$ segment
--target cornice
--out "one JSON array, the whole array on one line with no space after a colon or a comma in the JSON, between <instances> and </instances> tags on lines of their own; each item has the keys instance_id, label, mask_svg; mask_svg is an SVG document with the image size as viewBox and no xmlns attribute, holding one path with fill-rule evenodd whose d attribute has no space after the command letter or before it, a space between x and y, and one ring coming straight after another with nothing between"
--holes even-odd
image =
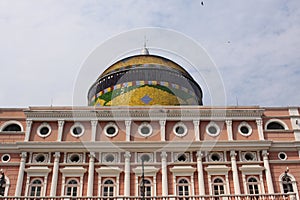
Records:
<instances>
[{"instance_id":1,"label":"cornice","mask_svg":"<svg viewBox=\"0 0 300 200\"><path fill-rule=\"evenodd\" d=\"M109 109L105 108L100 110L55 110L51 109L47 110L26 110L25 114L28 120L44 121L51 120L49 121L66 120L97 120L101 121L116 120L126 120L130 119L135 120L147 120L152 119L158 120L162 119L173 120L218 120L223 120L227 118L234 119L242 119L244 120L261 118L265 109L255 108L203 108L196 106L194 107L125 107L113 107Z\"/></svg>"},{"instance_id":2,"label":"cornice","mask_svg":"<svg viewBox=\"0 0 300 200\"><path fill-rule=\"evenodd\" d=\"M17 142L17 149L20 151L25 151L30 152L32 151L47 152L51 151L72 152L78 151L83 152L88 152L92 151L96 152L101 151L115 152L134 151L166 151L173 152L192 151L196 151L200 149L204 151L208 151L215 150L222 151L239 150L243 151L248 150L253 150L270 149L272 142L270 141L215 141L217 142L209 141L181 141L176 142L172 141L168 142L152 142L154 141L146 142L116 142L112 143L105 141L101 141L97 142Z\"/></svg>"}]
</instances>

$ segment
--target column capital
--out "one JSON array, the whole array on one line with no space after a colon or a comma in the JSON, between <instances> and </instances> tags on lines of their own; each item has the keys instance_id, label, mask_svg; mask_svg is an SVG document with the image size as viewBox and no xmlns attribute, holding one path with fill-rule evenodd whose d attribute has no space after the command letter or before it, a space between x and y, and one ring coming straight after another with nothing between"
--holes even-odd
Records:
<instances>
[{"instance_id":1,"label":"column capital","mask_svg":"<svg viewBox=\"0 0 300 200\"><path fill-rule=\"evenodd\" d=\"M53 156L55 158L60 158L60 152L55 152Z\"/></svg>"},{"instance_id":2,"label":"column capital","mask_svg":"<svg viewBox=\"0 0 300 200\"><path fill-rule=\"evenodd\" d=\"M197 151L196 155L198 159L199 157L201 159L204 155L204 153L203 152L199 150L200 151Z\"/></svg>"},{"instance_id":3,"label":"column capital","mask_svg":"<svg viewBox=\"0 0 300 200\"><path fill-rule=\"evenodd\" d=\"M263 158L266 159L264 158L268 159L268 156L269 154L267 150L263 150L262 153Z\"/></svg>"},{"instance_id":4,"label":"column capital","mask_svg":"<svg viewBox=\"0 0 300 200\"><path fill-rule=\"evenodd\" d=\"M32 120L26 120L26 127L31 127L32 123Z\"/></svg>"},{"instance_id":5,"label":"column capital","mask_svg":"<svg viewBox=\"0 0 300 200\"><path fill-rule=\"evenodd\" d=\"M167 153L164 151L162 151L160 155L162 159L166 159L167 157Z\"/></svg>"},{"instance_id":6,"label":"column capital","mask_svg":"<svg viewBox=\"0 0 300 200\"><path fill-rule=\"evenodd\" d=\"M225 122L227 126L232 126L232 119L226 119Z\"/></svg>"},{"instance_id":7,"label":"column capital","mask_svg":"<svg viewBox=\"0 0 300 200\"><path fill-rule=\"evenodd\" d=\"M125 120L125 126L130 126L132 122L131 120Z\"/></svg>"},{"instance_id":8,"label":"column capital","mask_svg":"<svg viewBox=\"0 0 300 200\"><path fill-rule=\"evenodd\" d=\"M129 159L131 156L131 155L129 151L126 151L124 155L125 158Z\"/></svg>"},{"instance_id":9,"label":"column capital","mask_svg":"<svg viewBox=\"0 0 300 200\"><path fill-rule=\"evenodd\" d=\"M25 159L27 156L27 152L21 152L20 157Z\"/></svg>"},{"instance_id":10,"label":"column capital","mask_svg":"<svg viewBox=\"0 0 300 200\"><path fill-rule=\"evenodd\" d=\"M160 127L161 126L165 126L166 122L166 120L159 120Z\"/></svg>"},{"instance_id":11,"label":"column capital","mask_svg":"<svg viewBox=\"0 0 300 200\"><path fill-rule=\"evenodd\" d=\"M63 127L63 126L65 122L64 120L58 120L58 125L59 127Z\"/></svg>"},{"instance_id":12,"label":"column capital","mask_svg":"<svg viewBox=\"0 0 300 200\"><path fill-rule=\"evenodd\" d=\"M97 126L98 122L98 120L91 120L91 124L93 128L94 127Z\"/></svg>"},{"instance_id":13,"label":"column capital","mask_svg":"<svg viewBox=\"0 0 300 200\"><path fill-rule=\"evenodd\" d=\"M90 152L89 155L90 158L95 158L96 156L95 152Z\"/></svg>"},{"instance_id":14,"label":"column capital","mask_svg":"<svg viewBox=\"0 0 300 200\"><path fill-rule=\"evenodd\" d=\"M193 120L194 127L195 126L199 126L200 124L200 120Z\"/></svg>"},{"instance_id":15,"label":"column capital","mask_svg":"<svg viewBox=\"0 0 300 200\"><path fill-rule=\"evenodd\" d=\"M235 158L237 154L234 150L231 150L230 152L230 156L231 158Z\"/></svg>"},{"instance_id":16,"label":"column capital","mask_svg":"<svg viewBox=\"0 0 300 200\"><path fill-rule=\"evenodd\" d=\"M257 126L262 126L263 121L262 120L261 118L257 118L256 121Z\"/></svg>"}]
</instances>

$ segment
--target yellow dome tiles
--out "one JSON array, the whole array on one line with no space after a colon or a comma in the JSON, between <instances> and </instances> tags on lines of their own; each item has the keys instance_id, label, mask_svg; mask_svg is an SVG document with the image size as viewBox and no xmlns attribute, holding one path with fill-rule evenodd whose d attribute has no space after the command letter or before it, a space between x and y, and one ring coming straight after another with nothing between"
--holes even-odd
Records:
<instances>
[{"instance_id":1,"label":"yellow dome tiles","mask_svg":"<svg viewBox=\"0 0 300 200\"><path fill-rule=\"evenodd\" d=\"M135 56L119 61L108 68L100 75L103 76L110 73L110 72L117 71L117 70L129 67L141 65L146 64L153 64L162 66L166 66L170 68L176 69L185 74L188 74L182 67L172 61L168 60L168 59L157 56L152 56L142 55L138 55L140 56Z\"/></svg>"},{"instance_id":2,"label":"yellow dome tiles","mask_svg":"<svg viewBox=\"0 0 300 200\"><path fill-rule=\"evenodd\" d=\"M96 106L116 106L127 105L131 106L138 105L136 106L143 105L187 105L192 103L196 103L195 94L185 88L180 87L179 85L166 82L148 81L140 81L136 81L135 83L131 82L116 85L112 88L108 88L103 91L99 92L91 105ZM173 88L171 91L169 88L171 85Z\"/></svg>"}]
</instances>

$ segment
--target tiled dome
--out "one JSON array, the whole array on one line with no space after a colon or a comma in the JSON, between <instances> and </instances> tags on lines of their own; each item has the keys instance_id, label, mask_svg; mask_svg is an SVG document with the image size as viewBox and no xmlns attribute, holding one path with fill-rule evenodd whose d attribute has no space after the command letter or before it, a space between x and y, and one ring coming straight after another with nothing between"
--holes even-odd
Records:
<instances>
[{"instance_id":1,"label":"tiled dome","mask_svg":"<svg viewBox=\"0 0 300 200\"><path fill-rule=\"evenodd\" d=\"M129 57L121 60L108 67L99 77L89 90L88 95L88 101L90 106L131 106L164 105L202 105L202 92L199 86L185 69L169 59L154 55L144 54Z\"/></svg>"}]
</instances>

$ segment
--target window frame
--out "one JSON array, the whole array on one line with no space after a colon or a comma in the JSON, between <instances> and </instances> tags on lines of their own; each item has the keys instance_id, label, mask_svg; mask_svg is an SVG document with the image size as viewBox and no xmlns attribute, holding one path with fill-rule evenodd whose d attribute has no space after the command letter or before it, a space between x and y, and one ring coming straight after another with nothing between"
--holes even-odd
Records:
<instances>
[{"instance_id":1,"label":"window frame","mask_svg":"<svg viewBox=\"0 0 300 200\"><path fill-rule=\"evenodd\" d=\"M28 196L33 197L39 197L43 196L43 189L44 183L42 179L40 178L33 178L30 183L29 185ZM36 191L37 193L37 188L40 188L39 194L41 195L37 196ZM36 181L40 181L40 183L39 184L33 183ZM35 188L35 191L32 191L33 187ZM32 195L32 192L36 193L34 194L36 195Z\"/></svg>"},{"instance_id":2,"label":"window frame","mask_svg":"<svg viewBox=\"0 0 300 200\"><path fill-rule=\"evenodd\" d=\"M64 191L65 196L74 197L79 197L80 189L80 181L79 183L78 179L74 178L69 178L66 182L65 186ZM70 190L71 194L69 195L68 195L68 188L71 188L71 192ZM76 196L73 196L74 192L74 188L76 188ZM72 181L76 181L77 184L69 183Z\"/></svg>"}]
</instances>

